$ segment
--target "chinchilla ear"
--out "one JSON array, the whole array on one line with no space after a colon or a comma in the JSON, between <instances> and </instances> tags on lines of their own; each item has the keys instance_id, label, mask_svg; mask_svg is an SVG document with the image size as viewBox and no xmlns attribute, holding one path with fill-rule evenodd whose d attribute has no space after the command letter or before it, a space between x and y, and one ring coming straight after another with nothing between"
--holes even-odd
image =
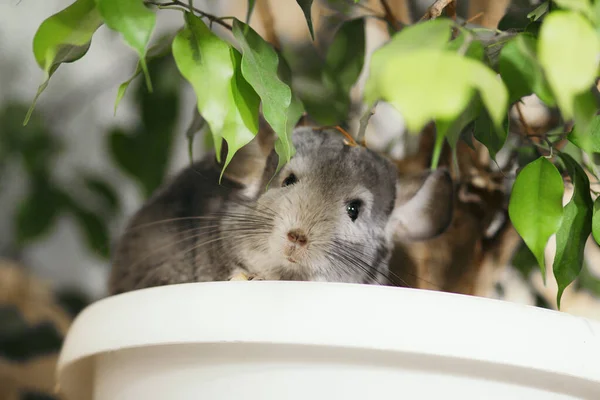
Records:
<instances>
[{"instance_id":1,"label":"chinchilla ear","mask_svg":"<svg viewBox=\"0 0 600 400\"><path fill-rule=\"evenodd\" d=\"M444 232L449 226L452 220L454 204L454 185L448 170L444 168L436 170L402 176L397 180L396 189L397 194L395 205L390 222L397 240L414 241L430 239Z\"/></svg>"}]
</instances>

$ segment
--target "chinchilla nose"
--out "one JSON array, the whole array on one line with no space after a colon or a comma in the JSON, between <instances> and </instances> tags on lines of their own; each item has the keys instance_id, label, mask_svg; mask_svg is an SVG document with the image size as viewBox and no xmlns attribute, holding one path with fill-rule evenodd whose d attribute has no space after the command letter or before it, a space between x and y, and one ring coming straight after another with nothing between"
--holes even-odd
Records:
<instances>
[{"instance_id":1,"label":"chinchilla nose","mask_svg":"<svg viewBox=\"0 0 600 400\"><path fill-rule=\"evenodd\" d=\"M293 229L288 232L287 237L290 242L297 244L301 246L305 246L307 243L307 238L306 234L302 231L298 229Z\"/></svg>"}]
</instances>

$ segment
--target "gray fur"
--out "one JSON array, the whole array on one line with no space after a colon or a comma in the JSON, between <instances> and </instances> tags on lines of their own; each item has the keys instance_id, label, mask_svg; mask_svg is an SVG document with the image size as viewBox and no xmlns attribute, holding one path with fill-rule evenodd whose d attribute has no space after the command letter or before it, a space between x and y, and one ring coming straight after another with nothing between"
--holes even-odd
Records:
<instances>
[{"instance_id":1,"label":"gray fur","mask_svg":"<svg viewBox=\"0 0 600 400\"><path fill-rule=\"evenodd\" d=\"M358 283L390 283L387 266L397 225L407 223L407 218L398 218L399 210L419 194L428 201L436 193L419 193L428 181L420 177L417 185L398 180L396 167L386 159L365 148L345 145L341 134L334 130L315 130L311 128L297 128L292 138L298 153L275 175L278 157L273 151L266 161L260 189L249 196L243 185L226 178L219 184L220 167L211 156L183 171L170 183L149 200L133 218L116 248L110 285L111 293L118 293L152 286L199 281L227 280L238 271L267 280L307 280ZM363 202L358 218L352 222L346 210L348 202L355 199ZM289 240L287 234L291 231L304 233L308 243L302 246ZM291 173L297 176L299 182L282 188L282 183ZM430 229L437 232L445 221ZM451 203L451 197L438 201ZM438 173L436 179L448 176Z\"/></svg>"}]
</instances>

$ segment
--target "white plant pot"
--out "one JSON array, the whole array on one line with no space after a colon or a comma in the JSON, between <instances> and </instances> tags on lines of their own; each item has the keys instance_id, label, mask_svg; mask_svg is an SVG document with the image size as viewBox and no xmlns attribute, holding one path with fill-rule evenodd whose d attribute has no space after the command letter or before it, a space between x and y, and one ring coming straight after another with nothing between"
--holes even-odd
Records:
<instances>
[{"instance_id":1,"label":"white plant pot","mask_svg":"<svg viewBox=\"0 0 600 400\"><path fill-rule=\"evenodd\" d=\"M148 289L107 298L92 305L81 313L70 330L61 353L58 368L58 379L61 391L68 400L261 400L448 399L600 399L600 323L567 314L494 300L421 290L350 284L254 281L201 283L168 286Z\"/></svg>"}]
</instances>

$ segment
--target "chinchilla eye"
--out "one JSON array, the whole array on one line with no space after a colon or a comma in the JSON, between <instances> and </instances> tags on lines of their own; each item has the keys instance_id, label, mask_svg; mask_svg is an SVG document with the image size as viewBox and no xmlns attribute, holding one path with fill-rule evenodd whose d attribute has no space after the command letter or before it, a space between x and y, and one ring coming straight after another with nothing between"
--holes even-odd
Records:
<instances>
[{"instance_id":1,"label":"chinchilla eye","mask_svg":"<svg viewBox=\"0 0 600 400\"><path fill-rule=\"evenodd\" d=\"M282 187L284 187L292 185L298 182L298 180L295 174L291 173L288 177L286 177L282 184Z\"/></svg>"},{"instance_id":2,"label":"chinchilla eye","mask_svg":"<svg viewBox=\"0 0 600 400\"><path fill-rule=\"evenodd\" d=\"M360 210L360 208L362 205L362 201L360 200L353 200L346 204L346 210L348 214L348 215L353 222L358 218Z\"/></svg>"}]
</instances>

